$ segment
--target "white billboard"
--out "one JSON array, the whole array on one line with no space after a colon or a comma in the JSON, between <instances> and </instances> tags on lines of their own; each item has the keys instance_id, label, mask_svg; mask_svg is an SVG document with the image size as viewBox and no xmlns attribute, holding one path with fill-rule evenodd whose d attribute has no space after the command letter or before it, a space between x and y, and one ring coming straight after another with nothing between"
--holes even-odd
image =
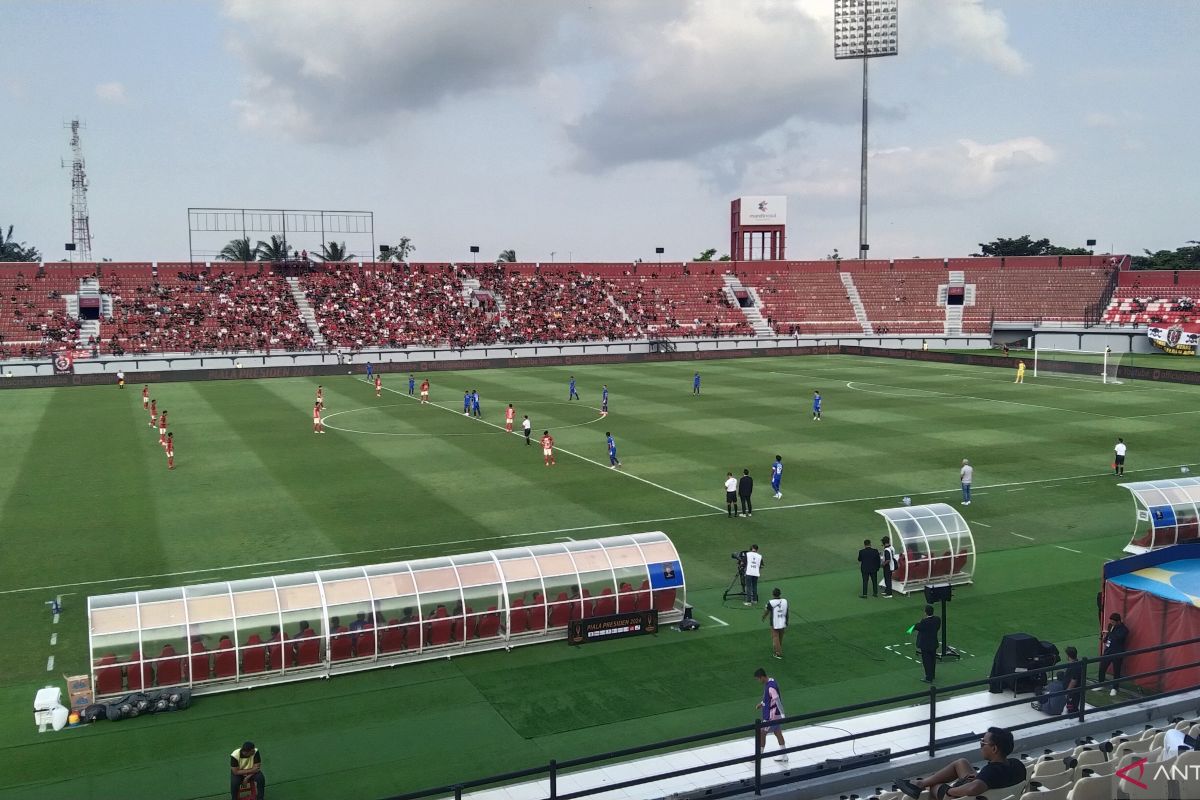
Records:
<instances>
[{"instance_id":1,"label":"white billboard","mask_svg":"<svg viewBox=\"0 0 1200 800\"><path fill-rule=\"evenodd\" d=\"M787 196L744 196L740 199L740 217L739 224L743 226L764 225L785 225L787 218Z\"/></svg>"}]
</instances>

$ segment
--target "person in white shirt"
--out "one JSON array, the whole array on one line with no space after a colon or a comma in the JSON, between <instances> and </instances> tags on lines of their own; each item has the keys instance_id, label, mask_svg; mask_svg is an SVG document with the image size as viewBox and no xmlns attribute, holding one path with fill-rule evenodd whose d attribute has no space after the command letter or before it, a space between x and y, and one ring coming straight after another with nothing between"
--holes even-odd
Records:
<instances>
[{"instance_id":1,"label":"person in white shirt","mask_svg":"<svg viewBox=\"0 0 1200 800\"><path fill-rule=\"evenodd\" d=\"M1118 441L1114 448L1114 475L1123 476L1124 472L1124 466L1127 447L1122 438L1118 438Z\"/></svg>"},{"instance_id":2,"label":"person in white shirt","mask_svg":"<svg viewBox=\"0 0 1200 800\"><path fill-rule=\"evenodd\" d=\"M758 599L757 588L763 562L763 558L757 544L753 544L750 549L745 555L746 563L744 584L746 601L743 605L750 606L757 605Z\"/></svg>"},{"instance_id":3,"label":"person in white shirt","mask_svg":"<svg viewBox=\"0 0 1200 800\"><path fill-rule=\"evenodd\" d=\"M531 445L531 421L527 415L523 418L522 427L526 446Z\"/></svg>"},{"instance_id":4,"label":"person in white shirt","mask_svg":"<svg viewBox=\"0 0 1200 800\"><path fill-rule=\"evenodd\" d=\"M725 484L727 511L730 519L738 515L737 500L737 488L738 482L733 476L732 472L728 472Z\"/></svg>"},{"instance_id":5,"label":"person in white shirt","mask_svg":"<svg viewBox=\"0 0 1200 800\"><path fill-rule=\"evenodd\" d=\"M782 640L788 624L788 601L781 596L781 591L778 587L772 590L772 598L766 605L762 618L764 620L770 618L774 656L782 660Z\"/></svg>"},{"instance_id":6,"label":"person in white shirt","mask_svg":"<svg viewBox=\"0 0 1200 800\"><path fill-rule=\"evenodd\" d=\"M123 389L125 385L125 376L123 370L117 370L116 375L117 380L117 384L119 388Z\"/></svg>"},{"instance_id":7,"label":"person in white shirt","mask_svg":"<svg viewBox=\"0 0 1200 800\"><path fill-rule=\"evenodd\" d=\"M963 458L962 465L960 471L960 480L963 500L961 504L965 506L971 504L971 486L973 478L973 468L969 463L968 459Z\"/></svg>"}]
</instances>

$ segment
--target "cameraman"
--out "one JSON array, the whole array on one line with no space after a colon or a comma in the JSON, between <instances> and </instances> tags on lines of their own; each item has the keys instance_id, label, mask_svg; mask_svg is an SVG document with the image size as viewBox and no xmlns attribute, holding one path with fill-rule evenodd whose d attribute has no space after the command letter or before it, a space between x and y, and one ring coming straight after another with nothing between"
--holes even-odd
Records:
<instances>
[{"instance_id":1,"label":"cameraman","mask_svg":"<svg viewBox=\"0 0 1200 800\"><path fill-rule=\"evenodd\" d=\"M763 560L757 544L753 544L750 549L744 553L745 565L745 593L746 599L745 606L753 606L758 604L758 583L762 568Z\"/></svg>"}]
</instances>

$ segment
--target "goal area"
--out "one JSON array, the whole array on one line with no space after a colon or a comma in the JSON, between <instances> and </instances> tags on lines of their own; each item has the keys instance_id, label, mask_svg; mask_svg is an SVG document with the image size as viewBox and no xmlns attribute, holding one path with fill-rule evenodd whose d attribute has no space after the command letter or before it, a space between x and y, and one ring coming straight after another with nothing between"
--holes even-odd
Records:
<instances>
[{"instance_id":1,"label":"goal area","mask_svg":"<svg viewBox=\"0 0 1200 800\"><path fill-rule=\"evenodd\" d=\"M1085 380L1096 379L1106 384L1122 384L1120 370L1125 353L1113 352L1107 349L1101 351L1079 350L1051 348L1038 348L1034 350L1033 377L1059 376L1074 377Z\"/></svg>"}]
</instances>

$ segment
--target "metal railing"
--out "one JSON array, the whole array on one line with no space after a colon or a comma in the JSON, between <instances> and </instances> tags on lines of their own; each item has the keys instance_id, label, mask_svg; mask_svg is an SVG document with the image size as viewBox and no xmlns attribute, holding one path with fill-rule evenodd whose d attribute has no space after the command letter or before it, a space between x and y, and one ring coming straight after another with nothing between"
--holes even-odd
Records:
<instances>
[{"instance_id":1,"label":"metal railing","mask_svg":"<svg viewBox=\"0 0 1200 800\"><path fill-rule=\"evenodd\" d=\"M979 714L978 708L938 715L938 700L1000 681L1002 687L1065 670L1063 663L939 687L932 685L926 690L805 713L778 720L757 720L753 723L566 760L551 759L547 764L388 797L384 800L421 800L450 797L460 800L467 791L523 779L549 780L546 800L572 800L720 768L753 764L754 779L723 792L718 789L705 793L711 799L751 790L758 796L766 788L810 780L876 763L922 754L934 759L941 750L974 738L975 734L937 738L938 724ZM792 755L875 736L921 731L920 745L861 758L824 770L806 770L800 775L763 776L764 753L761 744L766 729L777 724L786 729L825 718L839 718L854 712L880 710L917 700L928 701L928 716L923 720L872 728L869 733L842 735L772 751ZM557 786L564 771L676 749L686 745L714 744L751 734L755 737L753 754L708 763L702 768L688 767L562 793ZM1148 701L1146 697L1135 697L1089 711L1083 699L1089 665L1104 658L1080 658L1085 685L1069 690L1041 693L1041 700L1077 695L1078 707L1072 716L1082 724L1090 713L1122 708ZM1200 660L1122 676L1124 682L1200 667ZM1200 643L1200 637L1121 653L1121 659ZM1065 715L1047 715L1043 718L1010 726L1006 729L1015 732L1056 724ZM1030 704L1029 696L1018 698L1014 689L1014 700L988 705L987 712ZM1196 690L1198 685L1153 694L1155 700Z\"/></svg>"}]
</instances>

